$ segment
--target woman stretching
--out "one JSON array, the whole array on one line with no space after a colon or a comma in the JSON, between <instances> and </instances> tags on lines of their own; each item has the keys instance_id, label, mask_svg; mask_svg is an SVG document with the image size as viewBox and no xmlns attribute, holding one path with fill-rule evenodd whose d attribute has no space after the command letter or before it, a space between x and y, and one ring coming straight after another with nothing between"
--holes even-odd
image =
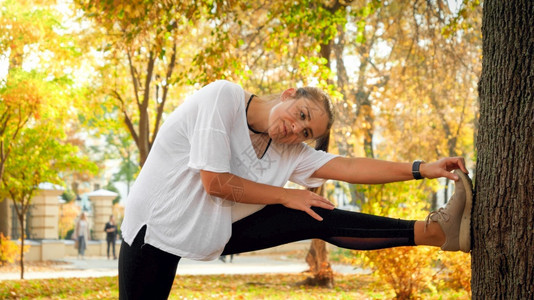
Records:
<instances>
[{"instance_id":1,"label":"woman stretching","mask_svg":"<svg viewBox=\"0 0 534 300\"><path fill-rule=\"evenodd\" d=\"M257 250L305 239L318 238L341 247L357 250L381 249L390 247L423 245L438 246L447 251L470 251L470 222L472 189L462 157L442 158L435 162L398 163L371 159L342 157L314 149L306 145L305 141L327 139L333 122L332 105L328 96L320 89L309 87L287 90L277 97L258 97L227 81L216 81L199 90L175 110L161 127L147 159L126 201L125 219L122 225L123 239L119 259L119 299L166 299L171 289L180 257L196 260L212 260L225 255ZM424 178L446 177L456 181L455 192L446 207L430 214L426 221L402 220L340 210L323 197L307 190L283 188L288 180L306 187L317 187L329 179L361 184L378 184Z\"/></svg>"}]
</instances>

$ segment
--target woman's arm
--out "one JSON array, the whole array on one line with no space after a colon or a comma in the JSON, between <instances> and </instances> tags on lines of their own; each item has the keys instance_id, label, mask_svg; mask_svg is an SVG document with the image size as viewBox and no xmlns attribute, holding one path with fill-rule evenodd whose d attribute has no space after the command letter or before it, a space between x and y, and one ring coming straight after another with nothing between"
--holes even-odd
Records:
<instances>
[{"instance_id":1,"label":"woman's arm","mask_svg":"<svg viewBox=\"0 0 534 300\"><path fill-rule=\"evenodd\" d=\"M412 163L402 163L379 160L367 158L358 158L336 157L317 170L312 176L318 178L338 180L358 184L380 184L414 179L412 173ZM430 178L446 177L453 180L458 180L457 176L450 172L455 169L460 169L464 172L469 173L465 167L464 159L460 157L448 157L429 163L422 163L420 166L420 172L423 177Z\"/></svg>"},{"instance_id":2,"label":"woman's arm","mask_svg":"<svg viewBox=\"0 0 534 300\"><path fill-rule=\"evenodd\" d=\"M202 170L200 172L203 185L208 194L231 201L242 203L257 204L281 204L289 208L301 210L320 221L323 219L310 208L313 206L332 210L335 206L323 197L308 190L289 189L257 183L229 173L218 173Z\"/></svg>"}]
</instances>

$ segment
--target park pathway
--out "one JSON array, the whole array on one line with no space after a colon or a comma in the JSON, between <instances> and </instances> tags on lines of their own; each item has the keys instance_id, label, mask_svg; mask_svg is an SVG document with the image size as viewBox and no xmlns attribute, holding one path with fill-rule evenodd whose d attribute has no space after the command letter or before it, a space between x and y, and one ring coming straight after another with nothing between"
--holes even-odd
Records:
<instances>
[{"instance_id":1,"label":"park pathway","mask_svg":"<svg viewBox=\"0 0 534 300\"><path fill-rule=\"evenodd\" d=\"M299 273L307 270L308 266L303 258L290 257L291 254L300 253L296 256L304 256L309 246L309 241L303 241L250 253L234 256L233 262L225 263L219 260L209 261L195 261L183 258L178 265L177 275L204 275L227 274L252 274L287 273ZM118 276L118 260L109 260L104 257L86 257L85 261L73 257L67 257L44 269L25 271L25 279L37 279L58 278ZM333 264L332 267L335 272L343 274L366 274L370 272L349 265ZM3 272L0 268L0 280L15 280L20 278L20 273L15 271Z\"/></svg>"},{"instance_id":2,"label":"park pathway","mask_svg":"<svg viewBox=\"0 0 534 300\"><path fill-rule=\"evenodd\" d=\"M302 260L289 259L282 256L270 256L240 255L234 257L233 262L224 263L219 260L203 262L184 259L181 260L177 271L177 275L203 275L226 274L258 274L281 273L299 273L308 269L308 265ZM37 279L60 278L117 276L118 260L108 260L104 257L90 257L83 260L79 260L75 258L65 258L61 264L54 265L45 270L25 272L25 279ZM366 273L365 270L357 269L351 266L343 265L333 265L334 272L348 274ZM20 272L0 272L0 280L15 280L20 278Z\"/></svg>"}]
</instances>

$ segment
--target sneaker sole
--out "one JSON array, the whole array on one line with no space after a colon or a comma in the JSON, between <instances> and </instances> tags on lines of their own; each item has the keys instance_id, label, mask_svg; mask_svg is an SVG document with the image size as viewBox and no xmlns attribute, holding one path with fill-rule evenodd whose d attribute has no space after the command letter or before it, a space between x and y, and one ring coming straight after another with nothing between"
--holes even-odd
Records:
<instances>
[{"instance_id":1,"label":"sneaker sole","mask_svg":"<svg viewBox=\"0 0 534 300\"><path fill-rule=\"evenodd\" d=\"M472 199L472 183L470 178L466 174L459 170L455 172L460 178L462 182L466 192L466 199L461 221L460 225L459 238L459 246L460 250L466 253L469 253L471 249L471 221Z\"/></svg>"}]
</instances>

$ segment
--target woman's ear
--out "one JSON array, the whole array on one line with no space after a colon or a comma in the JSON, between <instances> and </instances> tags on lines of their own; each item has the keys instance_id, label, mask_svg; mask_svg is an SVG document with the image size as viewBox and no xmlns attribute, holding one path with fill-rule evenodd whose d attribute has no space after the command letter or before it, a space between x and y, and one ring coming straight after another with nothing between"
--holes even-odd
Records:
<instances>
[{"instance_id":1,"label":"woman's ear","mask_svg":"<svg viewBox=\"0 0 534 300\"><path fill-rule=\"evenodd\" d=\"M291 88L284 91L281 96L281 100L284 101L288 99L292 99L295 95L296 94L296 90L295 88Z\"/></svg>"}]
</instances>

